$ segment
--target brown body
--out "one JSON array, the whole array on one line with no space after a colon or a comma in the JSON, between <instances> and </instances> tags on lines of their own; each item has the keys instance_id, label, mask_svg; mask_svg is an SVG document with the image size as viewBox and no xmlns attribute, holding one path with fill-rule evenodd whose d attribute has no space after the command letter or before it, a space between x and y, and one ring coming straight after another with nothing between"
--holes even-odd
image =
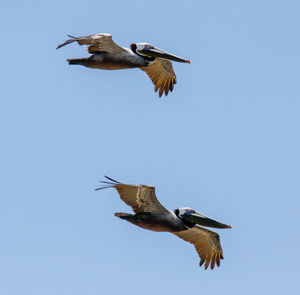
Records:
<instances>
[{"instance_id":1,"label":"brown body","mask_svg":"<svg viewBox=\"0 0 300 295\"><path fill-rule=\"evenodd\" d=\"M110 70L116 70L134 68L142 67L147 65L142 58L134 56L135 55L131 54L131 58L124 58L123 54L117 56L110 53L96 53L86 58L71 59L67 59L70 65L71 64L77 64L91 68L97 69Z\"/></svg>"},{"instance_id":2,"label":"brown body","mask_svg":"<svg viewBox=\"0 0 300 295\"><path fill-rule=\"evenodd\" d=\"M188 229L181 220L177 218L173 212L170 211L163 213L141 212L134 215L125 213L115 213L115 216L126 220L135 225L148 230L159 232L172 232L170 233L186 230Z\"/></svg>"},{"instance_id":3,"label":"brown body","mask_svg":"<svg viewBox=\"0 0 300 295\"><path fill-rule=\"evenodd\" d=\"M109 181L102 181L105 185L97 189L103 189L112 187L116 189L121 199L132 208L135 214L123 213L115 213L115 216L125 220L144 229L160 232L169 232L188 242L193 244L201 259L200 267L203 263L206 270L210 266L212 270L215 265L220 266L220 260L224 258L219 235L215 232L206 229L197 225L197 220L208 224L215 224L214 227L225 228L229 228L230 226L215 221L187 207L177 209L173 212L165 208L158 200L156 196L154 187L146 185L129 185L118 182L106 176Z\"/></svg>"}]
</instances>

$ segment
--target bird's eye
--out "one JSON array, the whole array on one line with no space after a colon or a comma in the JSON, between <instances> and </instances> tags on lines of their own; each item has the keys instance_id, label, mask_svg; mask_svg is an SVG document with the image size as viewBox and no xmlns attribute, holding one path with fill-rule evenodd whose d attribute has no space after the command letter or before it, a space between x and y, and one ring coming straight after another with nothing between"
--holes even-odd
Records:
<instances>
[{"instance_id":1,"label":"bird's eye","mask_svg":"<svg viewBox=\"0 0 300 295\"><path fill-rule=\"evenodd\" d=\"M135 43L132 43L130 46L131 50L135 50L137 47Z\"/></svg>"}]
</instances>

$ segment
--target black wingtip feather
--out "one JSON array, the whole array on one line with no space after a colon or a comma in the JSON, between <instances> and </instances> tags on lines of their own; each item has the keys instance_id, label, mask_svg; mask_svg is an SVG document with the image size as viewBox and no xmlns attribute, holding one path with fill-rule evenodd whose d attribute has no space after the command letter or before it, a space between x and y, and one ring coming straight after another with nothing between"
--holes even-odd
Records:
<instances>
[{"instance_id":1,"label":"black wingtip feather","mask_svg":"<svg viewBox=\"0 0 300 295\"><path fill-rule=\"evenodd\" d=\"M105 175L104 176L105 178L115 183L120 184L121 184L121 183Z\"/></svg>"},{"instance_id":2,"label":"black wingtip feather","mask_svg":"<svg viewBox=\"0 0 300 295\"><path fill-rule=\"evenodd\" d=\"M111 186L102 186L95 189L95 191L104 189L114 187L110 185Z\"/></svg>"},{"instance_id":3,"label":"black wingtip feather","mask_svg":"<svg viewBox=\"0 0 300 295\"><path fill-rule=\"evenodd\" d=\"M99 181L105 185L99 187L95 189L95 191L104 189L108 188L112 188L119 184L121 184L121 183L105 175L103 176L111 182L105 181Z\"/></svg>"},{"instance_id":4,"label":"black wingtip feather","mask_svg":"<svg viewBox=\"0 0 300 295\"><path fill-rule=\"evenodd\" d=\"M204 258L201 258L201 262L200 260L199 265L200 267L204 264L205 260Z\"/></svg>"},{"instance_id":5,"label":"black wingtip feather","mask_svg":"<svg viewBox=\"0 0 300 295\"><path fill-rule=\"evenodd\" d=\"M105 184L112 185L112 183L107 181L100 181L100 182Z\"/></svg>"},{"instance_id":6,"label":"black wingtip feather","mask_svg":"<svg viewBox=\"0 0 300 295\"><path fill-rule=\"evenodd\" d=\"M61 44L56 47L56 49L58 49L73 42L77 40L79 38L70 35L66 35L70 38L72 39L68 40Z\"/></svg>"}]
</instances>

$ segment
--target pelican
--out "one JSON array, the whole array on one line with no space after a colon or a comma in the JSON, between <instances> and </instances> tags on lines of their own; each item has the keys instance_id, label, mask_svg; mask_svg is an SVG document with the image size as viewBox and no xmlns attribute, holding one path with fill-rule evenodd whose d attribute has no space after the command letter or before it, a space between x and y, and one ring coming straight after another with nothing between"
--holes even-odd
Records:
<instances>
[{"instance_id":1,"label":"pelican","mask_svg":"<svg viewBox=\"0 0 300 295\"><path fill-rule=\"evenodd\" d=\"M130 48L121 47L112 40L112 34L103 33L80 37L75 37L68 35L71 39L57 46L57 49L76 41L80 45L88 45L88 52L92 54L88 57L72 59L66 59L72 65L82 65L90 68L112 70L134 68L139 68L146 72L146 73L155 85L155 92L159 91L159 97L161 97L163 93L168 96L169 91L173 91L174 84L176 84L176 76L172 66L171 60L179 62L190 63L189 61L164 51L147 43L131 43Z\"/></svg>"},{"instance_id":2,"label":"pelican","mask_svg":"<svg viewBox=\"0 0 300 295\"><path fill-rule=\"evenodd\" d=\"M155 193L155 187L147 185L131 185L121 183L105 175L106 181L101 181L103 185L95 190L110 188L115 188L119 194L120 198L128 205L131 206L135 214L123 213L115 213L115 216L125 220L144 229L160 232L169 232L188 242L193 244L200 258L200 267L205 263L204 267L214 269L215 264L220 267L220 259L224 258L219 236L216 232L210 231L198 225L217 228L231 228L231 226L218 222L190 208L186 207L175 209L173 212L165 208L158 200Z\"/></svg>"}]
</instances>

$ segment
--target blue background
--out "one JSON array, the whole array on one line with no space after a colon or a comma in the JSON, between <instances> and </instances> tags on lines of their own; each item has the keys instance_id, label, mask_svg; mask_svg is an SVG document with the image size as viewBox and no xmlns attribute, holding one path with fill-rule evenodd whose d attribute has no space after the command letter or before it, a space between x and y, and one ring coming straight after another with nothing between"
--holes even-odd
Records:
<instances>
[{"instance_id":1,"label":"blue background","mask_svg":"<svg viewBox=\"0 0 300 295\"><path fill-rule=\"evenodd\" d=\"M299 70L300 66L299 15L300 1L87 1L29 1L4 1L0 6L1 65L0 148L1 152L0 221L0 294L17 294L175 294L297 294L299 290L300 237L299 222L300 168ZM197 253L191 245L169 234L146 231L114 217L113 212L132 212L119 198L115 190L94 191L105 174L125 183L155 184L158 198L169 209L188 206L222 222L233 225L232 230L219 230L225 258L220 267L212 271L199 268ZM178 82L170 96L159 99L149 78L141 70L103 71L68 65L64 59L87 56L86 48L73 44L56 51L56 46L66 40L66 34L78 36L102 32L111 33L118 44L128 46L133 42L148 42L170 52L191 60L191 64L173 63Z\"/></svg>"}]
</instances>

